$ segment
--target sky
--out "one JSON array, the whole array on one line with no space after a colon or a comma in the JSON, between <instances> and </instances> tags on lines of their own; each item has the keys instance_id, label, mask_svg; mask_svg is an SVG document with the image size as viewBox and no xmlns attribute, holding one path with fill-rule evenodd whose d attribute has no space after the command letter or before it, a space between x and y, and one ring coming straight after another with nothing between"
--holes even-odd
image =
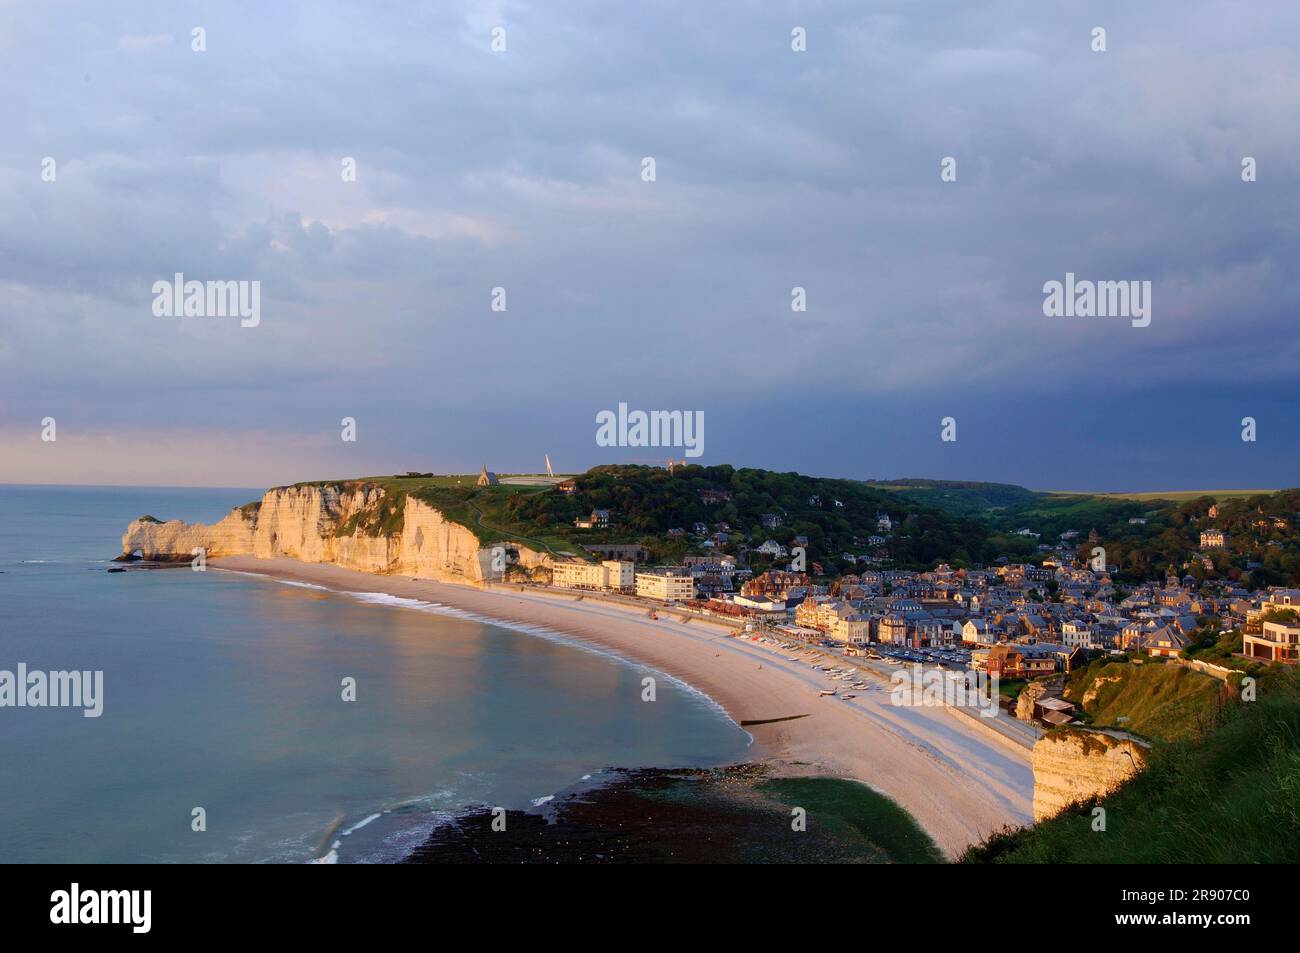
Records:
<instances>
[{"instance_id":1,"label":"sky","mask_svg":"<svg viewBox=\"0 0 1300 953\"><path fill-rule=\"evenodd\" d=\"M703 413L706 434L700 461L854 478L932 477L1070 490L1242 489L1300 486L1300 6L1286 2L708 2L124 2L0 2L0 483L252 486L418 470L538 472L547 453L558 472L683 457L679 448L598 445L596 415L627 407ZM1093 281L1150 281L1150 321L1044 314L1044 285L1070 274ZM157 313L155 284L184 279L259 283L257 326L230 315Z\"/></svg>"}]
</instances>

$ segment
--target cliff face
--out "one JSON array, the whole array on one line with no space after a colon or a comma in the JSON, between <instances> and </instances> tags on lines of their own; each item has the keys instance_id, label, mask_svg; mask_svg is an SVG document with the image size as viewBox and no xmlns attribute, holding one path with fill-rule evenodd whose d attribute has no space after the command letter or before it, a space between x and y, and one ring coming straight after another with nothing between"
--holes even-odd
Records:
<instances>
[{"instance_id":1,"label":"cliff face","mask_svg":"<svg viewBox=\"0 0 1300 953\"><path fill-rule=\"evenodd\" d=\"M1060 729L1046 735L1035 744L1032 756L1034 783L1033 805L1035 822L1053 816L1071 804L1110 792L1147 765L1147 750L1144 744L1133 739L1100 732L1071 729Z\"/></svg>"},{"instance_id":2,"label":"cliff face","mask_svg":"<svg viewBox=\"0 0 1300 953\"><path fill-rule=\"evenodd\" d=\"M1023 688L1017 699L1015 714L1019 720L1029 722L1033 720L1035 703L1046 693L1046 687L1040 682L1031 682Z\"/></svg>"},{"instance_id":3,"label":"cliff face","mask_svg":"<svg viewBox=\"0 0 1300 953\"><path fill-rule=\"evenodd\" d=\"M261 558L284 556L307 562L330 563L365 572L390 573L449 581L481 581L491 573L495 546L484 546L466 526L446 520L440 511L410 496L400 501L400 509L385 511L385 490L373 484L339 484L320 486L295 486L269 490L257 506L237 508L213 525L141 519L132 522L122 537L123 555L138 553L147 560L190 560L193 549L202 548L210 558L232 555L251 555ZM529 569L549 563L549 557L514 543L504 545L506 560Z\"/></svg>"}]
</instances>

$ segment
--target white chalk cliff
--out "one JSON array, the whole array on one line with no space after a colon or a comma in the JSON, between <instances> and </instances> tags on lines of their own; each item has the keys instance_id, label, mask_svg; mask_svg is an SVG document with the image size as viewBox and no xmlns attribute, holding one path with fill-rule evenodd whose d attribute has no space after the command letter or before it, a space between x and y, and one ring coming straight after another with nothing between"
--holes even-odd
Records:
<instances>
[{"instance_id":1,"label":"white chalk cliff","mask_svg":"<svg viewBox=\"0 0 1300 953\"><path fill-rule=\"evenodd\" d=\"M491 573L493 547L483 544L468 527L445 519L441 511L414 497L404 496L399 513L384 506L399 501L387 499L383 488L373 483L299 485L269 490L259 503L237 508L213 525L143 519L132 521L122 538L123 558L137 554L145 560L190 560L195 549L202 549L208 558L246 554L261 558L288 557L311 563L329 563L370 573L392 573L444 581L480 582ZM549 564L551 558L512 541L505 544L509 562L528 569Z\"/></svg>"},{"instance_id":2,"label":"white chalk cliff","mask_svg":"<svg viewBox=\"0 0 1300 953\"><path fill-rule=\"evenodd\" d=\"M1051 817L1072 804L1110 793L1147 765L1147 744L1122 733L1063 728L1048 733L1035 744L1032 755L1034 781L1033 808L1036 822Z\"/></svg>"}]
</instances>

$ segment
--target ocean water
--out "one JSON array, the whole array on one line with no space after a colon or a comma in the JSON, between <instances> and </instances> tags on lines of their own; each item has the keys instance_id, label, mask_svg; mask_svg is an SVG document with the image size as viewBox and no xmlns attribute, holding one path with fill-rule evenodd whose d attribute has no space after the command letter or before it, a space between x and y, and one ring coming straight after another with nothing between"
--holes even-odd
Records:
<instances>
[{"instance_id":1,"label":"ocean water","mask_svg":"<svg viewBox=\"0 0 1300 953\"><path fill-rule=\"evenodd\" d=\"M0 670L103 670L103 715L87 719L78 708L0 708L0 862L372 862L398 860L448 817L484 804L520 810L609 767L707 766L744 760L750 738L703 695L660 677L656 703L641 702L641 680L649 670L544 633L520 631L372 594L338 594L242 574L181 568L107 573L127 523L141 514L211 522L261 490L0 486ZM356 679L356 702L341 700L343 678ZM191 830L195 807L206 813L206 831Z\"/></svg>"}]
</instances>

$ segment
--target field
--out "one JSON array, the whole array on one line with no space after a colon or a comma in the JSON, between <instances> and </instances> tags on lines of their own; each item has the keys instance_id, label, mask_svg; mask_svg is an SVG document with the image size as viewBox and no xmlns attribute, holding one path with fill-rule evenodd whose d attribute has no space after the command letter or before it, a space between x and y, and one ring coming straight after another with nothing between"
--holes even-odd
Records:
<instances>
[{"instance_id":1,"label":"field","mask_svg":"<svg viewBox=\"0 0 1300 953\"><path fill-rule=\"evenodd\" d=\"M1045 491L1048 495L1061 497L1080 496L1091 496L1106 499L1143 502L1158 501L1185 502L1203 497L1211 497L1216 500L1243 499L1258 495L1268 495L1278 491L1274 489L1256 489L1252 490L1218 490L1142 492L1125 493L1115 492L1072 493L1067 491Z\"/></svg>"}]
</instances>

